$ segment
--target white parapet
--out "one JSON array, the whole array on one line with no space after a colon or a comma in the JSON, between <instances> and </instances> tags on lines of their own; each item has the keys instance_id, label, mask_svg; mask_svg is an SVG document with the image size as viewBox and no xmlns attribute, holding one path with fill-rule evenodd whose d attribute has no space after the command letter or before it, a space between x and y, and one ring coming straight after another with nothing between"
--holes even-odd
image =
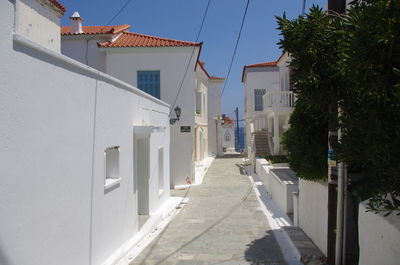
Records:
<instances>
[{"instance_id":1,"label":"white parapet","mask_svg":"<svg viewBox=\"0 0 400 265\"><path fill-rule=\"evenodd\" d=\"M374 265L379 264L392 265L399 264L400 258L400 216L393 213L386 217L381 213L376 214L372 212L366 212L366 208L368 201L365 201L360 204L359 211L359 239L360 255L359 264L366 265Z\"/></svg>"}]
</instances>

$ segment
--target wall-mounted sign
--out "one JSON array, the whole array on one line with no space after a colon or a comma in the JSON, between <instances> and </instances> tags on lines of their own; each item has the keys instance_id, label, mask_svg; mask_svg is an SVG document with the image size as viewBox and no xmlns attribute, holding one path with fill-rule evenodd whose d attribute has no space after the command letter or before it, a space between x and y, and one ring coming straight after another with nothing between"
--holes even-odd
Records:
<instances>
[{"instance_id":1,"label":"wall-mounted sign","mask_svg":"<svg viewBox=\"0 0 400 265\"><path fill-rule=\"evenodd\" d=\"M191 126L181 126L180 129L181 132L190 132L191 130Z\"/></svg>"}]
</instances>

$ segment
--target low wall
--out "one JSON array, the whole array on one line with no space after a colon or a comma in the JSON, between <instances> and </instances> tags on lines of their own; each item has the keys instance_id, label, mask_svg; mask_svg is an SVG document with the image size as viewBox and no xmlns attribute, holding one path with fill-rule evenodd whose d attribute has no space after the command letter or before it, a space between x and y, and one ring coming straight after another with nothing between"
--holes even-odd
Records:
<instances>
[{"instance_id":1,"label":"low wall","mask_svg":"<svg viewBox=\"0 0 400 265\"><path fill-rule=\"evenodd\" d=\"M325 255L327 255L327 245L328 201L328 184L323 182L315 182L299 179L298 217L299 226L306 233Z\"/></svg>"},{"instance_id":2,"label":"low wall","mask_svg":"<svg viewBox=\"0 0 400 265\"><path fill-rule=\"evenodd\" d=\"M297 181L293 180L283 171L290 170L287 164L275 164L271 165L264 159L257 159L255 167L257 175L259 176L269 194L272 198L277 204L280 209L286 213L293 213L293 192L298 192L298 185ZM278 170L277 173L273 171ZM280 169L283 172L279 172Z\"/></svg>"},{"instance_id":3,"label":"low wall","mask_svg":"<svg viewBox=\"0 0 400 265\"><path fill-rule=\"evenodd\" d=\"M266 159L261 158L257 158L256 160L255 169L256 174L260 177L261 177L263 165L264 166L269 164Z\"/></svg>"},{"instance_id":4,"label":"low wall","mask_svg":"<svg viewBox=\"0 0 400 265\"><path fill-rule=\"evenodd\" d=\"M366 205L368 201L365 201L360 204L359 211L359 237L360 257L359 264L366 265L374 265L379 264L392 265L399 264L400 258L400 216L398 216L393 213L385 218L382 213L376 214L372 212L366 212Z\"/></svg>"}]
</instances>

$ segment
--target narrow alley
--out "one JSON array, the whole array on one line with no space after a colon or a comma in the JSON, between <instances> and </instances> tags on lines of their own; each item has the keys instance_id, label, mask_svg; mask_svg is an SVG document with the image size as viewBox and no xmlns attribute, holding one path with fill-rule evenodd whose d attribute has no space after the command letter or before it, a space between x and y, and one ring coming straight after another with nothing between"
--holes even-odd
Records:
<instances>
[{"instance_id":1,"label":"narrow alley","mask_svg":"<svg viewBox=\"0 0 400 265\"><path fill-rule=\"evenodd\" d=\"M268 224L266 217L260 209L260 205L252 188L251 183L246 175L242 174L240 166L242 159L234 156L215 159L205 176L203 184L199 186L194 186L188 189L175 191L173 195L182 197L187 196L189 199L188 203L157 238L132 262L131 265L148 264L230 264L234 265L247 264L286 264L278 244Z\"/></svg>"}]
</instances>

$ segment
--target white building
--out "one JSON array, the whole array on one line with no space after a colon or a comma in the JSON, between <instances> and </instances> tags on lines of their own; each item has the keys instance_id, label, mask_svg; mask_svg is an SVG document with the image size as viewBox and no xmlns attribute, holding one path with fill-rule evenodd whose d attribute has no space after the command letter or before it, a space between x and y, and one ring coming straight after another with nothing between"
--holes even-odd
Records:
<instances>
[{"instance_id":1,"label":"white building","mask_svg":"<svg viewBox=\"0 0 400 265\"><path fill-rule=\"evenodd\" d=\"M289 119L293 109L295 97L290 84L289 75L289 69L288 65L290 58L286 52L276 61L244 66L242 80L244 84L245 96L245 142L250 158L254 159L255 156L275 155L282 155L284 152L280 143L283 133L289 128Z\"/></svg>"},{"instance_id":2,"label":"white building","mask_svg":"<svg viewBox=\"0 0 400 265\"><path fill-rule=\"evenodd\" d=\"M222 125L221 136L222 134L222 142L223 150L225 150L225 152L234 152L235 150L235 125L234 125L232 120L230 119L228 120L232 122L226 122L226 123Z\"/></svg>"},{"instance_id":3,"label":"white building","mask_svg":"<svg viewBox=\"0 0 400 265\"><path fill-rule=\"evenodd\" d=\"M223 156L222 142L223 140L221 136L222 131L221 130L221 97L222 85L225 79L220 77L210 76L209 80L208 91L208 147L209 155L216 156Z\"/></svg>"},{"instance_id":4,"label":"white building","mask_svg":"<svg viewBox=\"0 0 400 265\"><path fill-rule=\"evenodd\" d=\"M280 143L284 132L289 128L289 122L290 116L293 110L295 99L295 95L292 90L293 89L291 84L289 67L290 59L287 52L284 52L275 64L279 67L279 86L271 90L267 90L263 97L264 111L266 115L266 120L268 135L271 136L270 147L271 154L276 155L284 154L284 151Z\"/></svg>"},{"instance_id":5,"label":"white building","mask_svg":"<svg viewBox=\"0 0 400 265\"><path fill-rule=\"evenodd\" d=\"M204 68L198 61L202 44L157 37L129 32L130 25L106 26L83 26L79 14L75 13L71 18L71 26L62 27L62 42L61 49L62 53L83 63L103 71L140 89L166 102L171 105L170 118L175 118L174 110L177 106L181 108L181 118L171 126L171 186L184 185L194 180L194 161L202 159L208 155L207 133L207 97L208 75Z\"/></svg>"},{"instance_id":6,"label":"white building","mask_svg":"<svg viewBox=\"0 0 400 265\"><path fill-rule=\"evenodd\" d=\"M169 198L169 105L128 84L59 53L60 18L66 10L56 0L17 0L13 1L0 1L0 107L0 174L2 181L0 188L0 265L21 264L39 265L48 264L102 264L120 257L140 232L139 215L148 215L154 220Z\"/></svg>"},{"instance_id":7,"label":"white building","mask_svg":"<svg viewBox=\"0 0 400 265\"><path fill-rule=\"evenodd\" d=\"M268 62L264 63L254 64L244 66L242 76L242 81L244 84L244 135L245 133L244 145L249 157L254 165L255 156L263 156L271 154L269 145L265 141L270 139L271 135L268 135L266 119L265 105L263 101L263 97L267 92L276 91L279 87L279 69L276 62ZM256 150L256 138L258 143L258 149Z\"/></svg>"}]
</instances>

